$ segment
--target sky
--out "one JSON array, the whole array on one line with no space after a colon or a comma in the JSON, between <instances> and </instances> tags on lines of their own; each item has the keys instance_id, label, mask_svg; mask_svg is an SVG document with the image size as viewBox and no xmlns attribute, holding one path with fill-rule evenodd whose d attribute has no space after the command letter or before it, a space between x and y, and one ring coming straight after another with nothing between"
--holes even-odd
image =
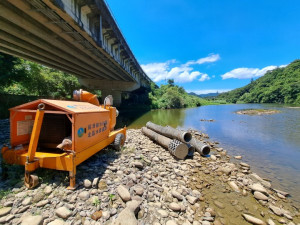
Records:
<instances>
[{"instance_id":1,"label":"sky","mask_svg":"<svg viewBox=\"0 0 300 225\"><path fill-rule=\"evenodd\" d=\"M228 91L248 84L251 80L262 76L268 71L280 67L284 67L296 59L300 59L300 0L208 0L210 1L198 0L106 0L126 40L138 61L148 76L159 85L166 83L168 79L174 79L175 83L183 87L189 92L194 92L198 94Z\"/></svg>"}]
</instances>

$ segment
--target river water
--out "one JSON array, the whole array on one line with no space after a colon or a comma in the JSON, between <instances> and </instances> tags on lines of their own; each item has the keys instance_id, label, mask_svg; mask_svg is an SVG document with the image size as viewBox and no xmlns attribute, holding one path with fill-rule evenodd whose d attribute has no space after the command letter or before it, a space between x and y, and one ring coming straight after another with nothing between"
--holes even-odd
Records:
<instances>
[{"instance_id":1,"label":"river water","mask_svg":"<svg viewBox=\"0 0 300 225\"><path fill-rule=\"evenodd\" d=\"M207 133L212 141L217 141L221 144L218 146L227 149L229 155L243 155L243 161L249 163L253 171L263 177L271 180L273 187L289 192L297 203L298 206L300 202L300 108L294 108L280 105L268 104L238 104L234 105L216 105L204 106L196 108L167 110L157 110L148 112L140 116L132 122L128 122L129 128L139 128L145 125L148 120L161 125L169 125L180 128L192 128ZM235 113L236 111L249 108L258 109L279 109L281 113L269 115L240 115ZM214 122L201 121L201 119L208 120L212 119Z\"/></svg>"}]
</instances>

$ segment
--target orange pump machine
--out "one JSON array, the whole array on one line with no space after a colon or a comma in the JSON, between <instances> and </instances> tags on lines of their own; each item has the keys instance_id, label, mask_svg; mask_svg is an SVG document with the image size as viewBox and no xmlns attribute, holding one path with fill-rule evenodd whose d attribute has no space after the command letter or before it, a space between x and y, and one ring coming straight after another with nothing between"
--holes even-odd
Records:
<instances>
[{"instance_id":1,"label":"orange pump machine","mask_svg":"<svg viewBox=\"0 0 300 225\"><path fill-rule=\"evenodd\" d=\"M100 105L97 96L82 90L73 92L73 97L75 101L68 101L41 99L15 107L10 109L10 133L11 149L5 146L1 151L3 157L6 162L10 164L14 164L25 165L25 185L29 188L35 187L38 183L38 177L30 174L39 167L67 171L69 171L70 183L69 189L75 189L75 184L76 166L107 146L113 143L115 148L119 150L124 143L126 136L126 127L122 129L114 130L118 113L115 107L112 107L112 97L108 96L104 101L104 105ZM68 147L61 149L57 148L61 142L67 142Z\"/></svg>"}]
</instances>

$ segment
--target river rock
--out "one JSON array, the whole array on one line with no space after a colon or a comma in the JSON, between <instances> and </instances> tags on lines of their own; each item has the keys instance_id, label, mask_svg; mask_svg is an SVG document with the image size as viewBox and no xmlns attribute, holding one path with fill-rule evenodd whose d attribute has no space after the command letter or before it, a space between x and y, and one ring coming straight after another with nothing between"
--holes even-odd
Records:
<instances>
[{"instance_id":1,"label":"river rock","mask_svg":"<svg viewBox=\"0 0 300 225\"><path fill-rule=\"evenodd\" d=\"M169 208L174 211L181 211L181 206L178 204L174 202L172 202L171 204L170 202Z\"/></svg>"},{"instance_id":2,"label":"river rock","mask_svg":"<svg viewBox=\"0 0 300 225\"><path fill-rule=\"evenodd\" d=\"M161 160L156 156L155 156L151 159L155 162L159 162Z\"/></svg>"},{"instance_id":3,"label":"river rock","mask_svg":"<svg viewBox=\"0 0 300 225\"><path fill-rule=\"evenodd\" d=\"M81 192L78 196L80 199L84 201L89 199L90 195L88 191L85 191Z\"/></svg>"},{"instance_id":4,"label":"river rock","mask_svg":"<svg viewBox=\"0 0 300 225\"><path fill-rule=\"evenodd\" d=\"M6 207L12 207L13 205L13 201L8 201L4 203L3 206Z\"/></svg>"},{"instance_id":5,"label":"river rock","mask_svg":"<svg viewBox=\"0 0 300 225\"><path fill-rule=\"evenodd\" d=\"M280 208L270 204L269 207L270 210L271 208L271 211L275 214L279 216L283 216L283 212Z\"/></svg>"},{"instance_id":6,"label":"river rock","mask_svg":"<svg viewBox=\"0 0 300 225\"><path fill-rule=\"evenodd\" d=\"M96 221L102 217L102 211L97 211L95 212L91 215L91 218Z\"/></svg>"},{"instance_id":7,"label":"river rock","mask_svg":"<svg viewBox=\"0 0 300 225\"><path fill-rule=\"evenodd\" d=\"M138 223L136 218L134 212L133 212L128 208L126 207L125 209L120 212L116 220L114 221L113 221L112 225L137 225Z\"/></svg>"},{"instance_id":8,"label":"river rock","mask_svg":"<svg viewBox=\"0 0 300 225\"><path fill-rule=\"evenodd\" d=\"M52 192L52 187L50 186L46 186L44 189L44 193L47 195L51 194Z\"/></svg>"},{"instance_id":9,"label":"river rock","mask_svg":"<svg viewBox=\"0 0 300 225\"><path fill-rule=\"evenodd\" d=\"M275 223L272 219L268 219L267 222L268 225L277 225Z\"/></svg>"},{"instance_id":10,"label":"river rock","mask_svg":"<svg viewBox=\"0 0 300 225\"><path fill-rule=\"evenodd\" d=\"M251 168L250 167L247 163L246 163L242 162L239 164L243 167Z\"/></svg>"},{"instance_id":11,"label":"river rock","mask_svg":"<svg viewBox=\"0 0 300 225\"><path fill-rule=\"evenodd\" d=\"M194 205L198 199L198 198L193 196L187 195L186 198L190 204Z\"/></svg>"},{"instance_id":12,"label":"river rock","mask_svg":"<svg viewBox=\"0 0 300 225\"><path fill-rule=\"evenodd\" d=\"M66 219L72 215L72 213L68 208L64 207L61 207L57 209L56 208L55 212L57 216L61 218Z\"/></svg>"},{"instance_id":13,"label":"river rock","mask_svg":"<svg viewBox=\"0 0 300 225\"><path fill-rule=\"evenodd\" d=\"M212 224L208 221L204 221L206 220L202 221L202 223L200 224L205 225L210 225Z\"/></svg>"},{"instance_id":14,"label":"river rock","mask_svg":"<svg viewBox=\"0 0 300 225\"><path fill-rule=\"evenodd\" d=\"M141 169L143 168L143 163L138 161L136 161L132 163L133 165L134 166Z\"/></svg>"},{"instance_id":15,"label":"river rock","mask_svg":"<svg viewBox=\"0 0 300 225\"><path fill-rule=\"evenodd\" d=\"M143 187L139 186L136 186L134 189L136 194L140 196L142 196L144 192L144 191Z\"/></svg>"},{"instance_id":16,"label":"river rock","mask_svg":"<svg viewBox=\"0 0 300 225\"><path fill-rule=\"evenodd\" d=\"M241 160L242 158L242 156L234 156L235 159Z\"/></svg>"},{"instance_id":17,"label":"river rock","mask_svg":"<svg viewBox=\"0 0 300 225\"><path fill-rule=\"evenodd\" d=\"M37 203L36 206L38 207L42 207L49 203L49 200L47 199L45 200L43 200Z\"/></svg>"},{"instance_id":18,"label":"river rock","mask_svg":"<svg viewBox=\"0 0 300 225\"><path fill-rule=\"evenodd\" d=\"M166 225L177 225L177 222L173 220L168 220L166 223Z\"/></svg>"},{"instance_id":19,"label":"river rock","mask_svg":"<svg viewBox=\"0 0 300 225\"><path fill-rule=\"evenodd\" d=\"M132 173L128 175L128 179L129 178L134 182L136 183L137 179L135 174L133 173Z\"/></svg>"},{"instance_id":20,"label":"river rock","mask_svg":"<svg viewBox=\"0 0 300 225\"><path fill-rule=\"evenodd\" d=\"M107 189L107 183L105 181L101 180L98 184L98 188L101 190L103 190Z\"/></svg>"},{"instance_id":21,"label":"river rock","mask_svg":"<svg viewBox=\"0 0 300 225\"><path fill-rule=\"evenodd\" d=\"M94 188L96 188L99 182L99 177L97 177L93 179L92 186Z\"/></svg>"},{"instance_id":22,"label":"river rock","mask_svg":"<svg viewBox=\"0 0 300 225\"><path fill-rule=\"evenodd\" d=\"M158 209L158 213L162 216L161 217L165 218L168 217L169 213L165 210L160 209L159 211Z\"/></svg>"},{"instance_id":23,"label":"river rock","mask_svg":"<svg viewBox=\"0 0 300 225\"><path fill-rule=\"evenodd\" d=\"M55 220L47 224L48 225L65 225L65 222L63 220L59 219L55 219Z\"/></svg>"},{"instance_id":24,"label":"river rock","mask_svg":"<svg viewBox=\"0 0 300 225\"><path fill-rule=\"evenodd\" d=\"M268 199L268 197L262 193L258 191L255 191L254 193L254 197L258 200L260 200L267 201Z\"/></svg>"},{"instance_id":25,"label":"river rock","mask_svg":"<svg viewBox=\"0 0 300 225\"><path fill-rule=\"evenodd\" d=\"M223 209L225 208L224 204L216 200L215 199L214 203L218 208Z\"/></svg>"},{"instance_id":26,"label":"river rock","mask_svg":"<svg viewBox=\"0 0 300 225\"><path fill-rule=\"evenodd\" d=\"M39 191L33 196L32 201L34 203L35 203L39 202L44 199L45 195L44 191Z\"/></svg>"},{"instance_id":27,"label":"river rock","mask_svg":"<svg viewBox=\"0 0 300 225\"><path fill-rule=\"evenodd\" d=\"M253 224L258 225L265 225L265 223L261 220L257 218L247 214L242 214L242 215L245 219L247 221Z\"/></svg>"},{"instance_id":28,"label":"river rock","mask_svg":"<svg viewBox=\"0 0 300 225\"><path fill-rule=\"evenodd\" d=\"M133 200L131 201L130 201L126 203L126 207L136 214L138 213L141 202L142 204L142 199L141 201Z\"/></svg>"},{"instance_id":29,"label":"river rock","mask_svg":"<svg viewBox=\"0 0 300 225\"><path fill-rule=\"evenodd\" d=\"M31 197L27 197L22 201L22 205L25 206L29 205L31 203L32 199Z\"/></svg>"},{"instance_id":30,"label":"river rock","mask_svg":"<svg viewBox=\"0 0 300 225\"><path fill-rule=\"evenodd\" d=\"M232 172L232 168L227 167L223 167L219 170L222 172L227 175L228 175Z\"/></svg>"},{"instance_id":31,"label":"river rock","mask_svg":"<svg viewBox=\"0 0 300 225\"><path fill-rule=\"evenodd\" d=\"M2 216L4 217L0 217L0 224L4 224L6 221L6 217L8 216Z\"/></svg>"},{"instance_id":32,"label":"river rock","mask_svg":"<svg viewBox=\"0 0 300 225\"><path fill-rule=\"evenodd\" d=\"M176 198L181 201L182 201L184 197L178 192L174 190L171 191L172 196Z\"/></svg>"},{"instance_id":33,"label":"river rock","mask_svg":"<svg viewBox=\"0 0 300 225\"><path fill-rule=\"evenodd\" d=\"M42 216L40 215L35 216L29 215L27 216L26 216L22 218L22 222L21 225L41 225L43 224L43 220L44 220Z\"/></svg>"},{"instance_id":34,"label":"river rock","mask_svg":"<svg viewBox=\"0 0 300 225\"><path fill-rule=\"evenodd\" d=\"M216 161L217 159L218 158L214 155L212 155L210 156L213 161Z\"/></svg>"},{"instance_id":35,"label":"river rock","mask_svg":"<svg viewBox=\"0 0 300 225\"><path fill-rule=\"evenodd\" d=\"M84 179L83 183L85 188L91 188L92 186L92 182L88 179Z\"/></svg>"},{"instance_id":36,"label":"river rock","mask_svg":"<svg viewBox=\"0 0 300 225\"><path fill-rule=\"evenodd\" d=\"M4 208L0 208L0 217L2 217L6 215L10 212L12 208L10 207L2 207Z\"/></svg>"},{"instance_id":37,"label":"river rock","mask_svg":"<svg viewBox=\"0 0 300 225\"><path fill-rule=\"evenodd\" d=\"M125 186L121 185L119 187L118 185L117 192L123 201L125 201L125 202L130 200L131 198L130 194L128 190Z\"/></svg>"},{"instance_id":38,"label":"river rock","mask_svg":"<svg viewBox=\"0 0 300 225\"><path fill-rule=\"evenodd\" d=\"M259 183L255 183L252 185L250 185L250 187L253 191L257 191L265 194L268 194L267 190Z\"/></svg>"},{"instance_id":39,"label":"river rock","mask_svg":"<svg viewBox=\"0 0 300 225\"><path fill-rule=\"evenodd\" d=\"M106 220L110 218L110 214L109 211L103 211L102 213L102 217L105 221Z\"/></svg>"},{"instance_id":40,"label":"river rock","mask_svg":"<svg viewBox=\"0 0 300 225\"><path fill-rule=\"evenodd\" d=\"M234 181L230 181L229 184L230 187L236 192L240 192L240 190L236 183Z\"/></svg>"},{"instance_id":41,"label":"river rock","mask_svg":"<svg viewBox=\"0 0 300 225\"><path fill-rule=\"evenodd\" d=\"M288 193L277 189L273 189L274 191L283 195L286 197L290 194Z\"/></svg>"}]
</instances>

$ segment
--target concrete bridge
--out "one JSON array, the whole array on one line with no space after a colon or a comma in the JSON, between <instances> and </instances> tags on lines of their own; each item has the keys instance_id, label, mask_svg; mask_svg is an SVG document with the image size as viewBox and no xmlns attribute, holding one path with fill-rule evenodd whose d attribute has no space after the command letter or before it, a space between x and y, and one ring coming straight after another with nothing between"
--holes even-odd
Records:
<instances>
[{"instance_id":1,"label":"concrete bridge","mask_svg":"<svg viewBox=\"0 0 300 225\"><path fill-rule=\"evenodd\" d=\"M103 95L112 94L117 105L121 102L121 92L130 92L142 86L149 87L151 81L142 69L133 54L104 0L0 0L0 51L36 62L77 76L82 84L89 87L102 90Z\"/></svg>"}]
</instances>

